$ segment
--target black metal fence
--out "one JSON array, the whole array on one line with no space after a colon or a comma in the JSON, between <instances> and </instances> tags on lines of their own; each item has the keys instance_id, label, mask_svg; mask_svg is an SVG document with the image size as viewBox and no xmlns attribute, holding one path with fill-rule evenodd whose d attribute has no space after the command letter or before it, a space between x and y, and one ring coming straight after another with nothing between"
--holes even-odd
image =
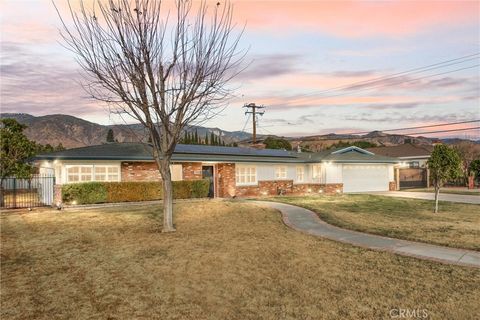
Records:
<instances>
[{"instance_id":1,"label":"black metal fence","mask_svg":"<svg viewBox=\"0 0 480 320\"><path fill-rule=\"evenodd\" d=\"M54 200L54 194L55 176L51 175L43 175L37 174L28 179L24 179L13 177L4 178L1 183L0 194L0 207L5 208L27 208L52 205Z\"/></svg>"}]
</instances>

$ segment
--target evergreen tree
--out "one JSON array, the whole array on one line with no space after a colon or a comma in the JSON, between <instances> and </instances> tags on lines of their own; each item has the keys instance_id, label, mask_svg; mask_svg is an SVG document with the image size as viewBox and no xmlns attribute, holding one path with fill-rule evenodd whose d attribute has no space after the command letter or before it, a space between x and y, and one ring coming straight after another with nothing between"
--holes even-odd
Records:
<instances>
[{"instance_id":1,"label":"evergreen tree","mask_svg":"<svg viewBox=\"0 0 480 320\"><path fill-rule=\"evenodd\" d=\"M106 142L111 143L111 142L115 142L113 130L111 129L109 129L107 134L106 141Z\"/></svg>"},{"instance_id":2,"label":"evergreen tree","mask_svg":"<svg viewBox=\"0 0 480 320\"><path fill-rule=\"evenodd\" d=\"M213 132L211 132L210 137L210 143L211 145L215 145L215 136Z\"/></svg>"},{"instance_id":3,"label":"evergreen tree","mask_svg":"<svg viewBox=\"0 0 480 320\"><path fill-rule=\"evenodd\" d=\"M194 143L192 144L199 144L199 141L198 132L196 128L194 135Z\"/></svg>"},{"instance_id":4,"label":"evergreen tree","mask_svg":"<svg viewBox=\"0 0 480 320\"><path fill-rule=\"evenodd\" d=\"M207 145L209 145L208 132L206 132L205 135L205 139L204 143Z\"/></svg>"}]
</instances>

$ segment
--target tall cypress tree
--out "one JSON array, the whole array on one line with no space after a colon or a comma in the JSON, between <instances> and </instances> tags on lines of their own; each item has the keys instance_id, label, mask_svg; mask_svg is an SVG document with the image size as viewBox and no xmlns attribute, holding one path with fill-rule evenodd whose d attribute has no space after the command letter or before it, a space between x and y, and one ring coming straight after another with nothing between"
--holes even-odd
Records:
<instances>
[{"instance_id":1,"label":"tall cypress tree","mask_svg":"<svg viewBox=\"0 0 480 320\"><path fill-rule=\"evenodd\" d=\"M199 144L199 141L198 132L196 128L194 135L194 144Z\"/></svg>"},{"instance_id":2,"label":"tall cypress tree","mask_svg":"<svg viewBox=\"0 0 480 320\"><path fill-rule=\"evenodd\" d=\"M204 141L205 145L209 145L208 134L208 132L206 132L205 135L205 140Z\"/></svg>"}]
</instances>

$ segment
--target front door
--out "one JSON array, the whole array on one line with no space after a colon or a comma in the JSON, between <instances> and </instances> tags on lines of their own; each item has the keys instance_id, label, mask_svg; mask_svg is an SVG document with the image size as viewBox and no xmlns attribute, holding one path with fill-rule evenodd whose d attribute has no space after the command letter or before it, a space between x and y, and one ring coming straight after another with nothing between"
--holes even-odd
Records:
<instances>
[{"instance_id":1,"label":"front door","mask_svg":"<svg viewBox=\"0 0 480 320\"><path fill-rule=\"evenodd\" d=\"M208 179L210 182L209 192L208 196L211 198L215 197L214 196L214 167L212 166L202 166L202 178L204 179Z\"/></svg>"}]
</instances>

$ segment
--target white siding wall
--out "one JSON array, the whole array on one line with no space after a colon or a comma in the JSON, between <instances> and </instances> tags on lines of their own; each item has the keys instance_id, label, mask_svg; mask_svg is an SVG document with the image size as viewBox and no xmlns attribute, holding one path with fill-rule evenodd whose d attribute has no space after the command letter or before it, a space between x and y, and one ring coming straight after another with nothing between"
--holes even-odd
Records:
<instances>
[{"instance_id":1,"label":"white siding wall","mask_svg":"<svg viewBox=\"0 0 480 320\"><path fill-rule=\"evenodd\" d=\"M391 182L395 180L394 175L394 165L388 165L388 172L389 182Z\"/></svg>"},{"instance_id":2,"label":"white siding wall","mask_svg":"<svg viewBox=\"0 0 480 320\"><path fill-rule=\"evenodd\" d=\"M326 164L324 165L326 173L325 176L325 183L343 183L342 165L341 164L337 164L329 163L331 164Z\"/></svg>"}]
</instances>

